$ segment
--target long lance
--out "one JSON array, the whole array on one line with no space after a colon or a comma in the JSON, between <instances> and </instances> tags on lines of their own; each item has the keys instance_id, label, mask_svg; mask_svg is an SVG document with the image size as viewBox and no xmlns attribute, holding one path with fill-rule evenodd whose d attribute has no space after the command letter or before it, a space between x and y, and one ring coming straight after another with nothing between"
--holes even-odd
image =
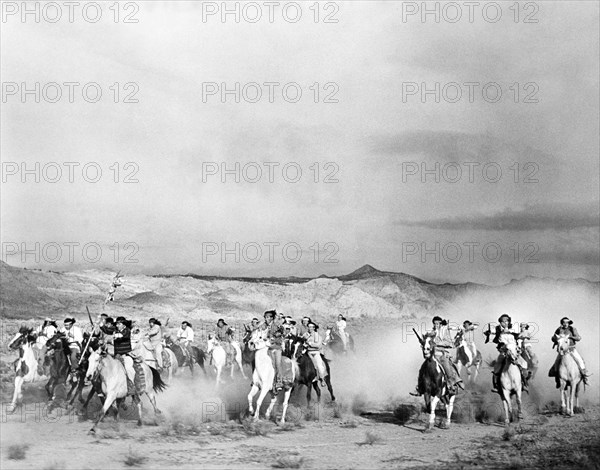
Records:
<instances>
[{"instance_id":1,"label":"long lance","mask_svg":"<svg viewBox=\"0 0 600 470\"><path fill-rule=\"evenodd\" d=\"M86 308L90 322L92 326L92 330L85 346L81 353L80 357L78 361L78 367L84 355L88 348L90 343L93 336L93 332L94 324L92 320L91 314L89 309L87 305L86 304Z\"/></svg>"}]
</instances>

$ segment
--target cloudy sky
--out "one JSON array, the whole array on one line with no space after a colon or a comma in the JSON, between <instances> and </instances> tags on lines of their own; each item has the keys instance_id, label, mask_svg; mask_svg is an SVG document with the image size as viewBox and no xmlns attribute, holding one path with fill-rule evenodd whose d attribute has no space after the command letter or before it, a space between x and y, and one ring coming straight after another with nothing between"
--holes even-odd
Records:
<instances>
[{"instance_id":1,"label":"cloudy sky","mask_svg":"<svg viewBox=\"0 0 600 470\"><path fill-rule=\"evenodd\" d=\"M3 260L13 265L57 269L103 266L129 271L263 276L345 274L367 263L379 269L405 272L433 281L500 283L529 275L599 280L599 7L597 2L539 2L510 9L514 2L501 2L500 20L491 22L499 11L475 9L470 22L468 7L458 1L463 16L453 23L457 10L439 3L441 21L408 12L422 2L345 2L299 3L302 18L292 23L299 10L284 1L272 14L264 3L228 3L232 10L239 4L240 18L208 14L222 2L138 2L120 10L117 24L108 3L103 3L102 17L92 24L77 10L69 23L67 6L54 24L55 10L40 11L40 22L3 7L2 40L2 149L1 231ZM76 82L72 103L67 82ZM252 24L259 6L263 16ZM138 23L123 23L127 14ZM94 102L98 87L103 96Z\"/></svg>"}]
</instances>

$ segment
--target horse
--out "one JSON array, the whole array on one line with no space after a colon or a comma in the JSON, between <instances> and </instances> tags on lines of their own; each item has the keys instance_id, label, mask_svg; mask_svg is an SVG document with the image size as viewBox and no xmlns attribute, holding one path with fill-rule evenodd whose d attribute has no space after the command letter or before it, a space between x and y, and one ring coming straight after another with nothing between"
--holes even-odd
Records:
<instances>
[{"instance_id":1,"label":"horse","mask_svg":"<svg viewBox=\"0 0 600 470\"><path fill-rule=\"evenodd\" d=\"M516 395L518 411L518 416L519 420L523 418L522 410L521 406L522 402L521 398L522 392L522 376L518 365L519 357L519 352L516 343L511 343L504 344L504 358L498 382L498 392L501 397L505 413L505 426L509 426L512 413L512 396Z\"/></svg>"},{"instance_id":2,"label":"horse","mask_svg":"<svg viewBox=\"0 0 600 470\"><path fill-rule=\"evenodd\" d=\"M310 407L311 401L312 388L316 389L317 401L320 402L321 398L321 389L317 380L318 374L314 365L307 352L301 347L302 339L298 337L292 337L288 344L284 343L284 355L290 359L295 358L298 364L299 372L296 378L296 385L301 386L303 385L307 387L307 406ZM329 362L322 353L321 356L326 368L327 374L324 380L331 397L332 402L336 402L331 383L331 375Z\"/></svg>"},{"instance_id":3,"label":"horse","mask_svg":"<svg viewBox=\"0 0 600 470\"><path fill-rule=\"evenodd\" d=\"M89 364L86 374L87 380L92 380L94 376L98 375L102 384L102 390L105 400L101 411L89 433L94 434L97 425L116 401L117 409L115 420L118 420L118 409L127 396L132 395L138 409L138 426L142 426L142 411L141 394L145 394L148 398L153 407L155 415L162 414L156 406L155 392L162 392L167 386L162 380L158 371L142 362L140 365L144 373L145 382L143 391L138 394L137 390L129 393L128 388L126 366L119 360L114 358L99 348L91 352L88 360ZM129 356L125 356L124 361L133 361Z\"/></svg>"},{"instance_id":4,"label":"horse","mask_svg":"<svg viewBox=\"0 0 600 470\"><path fill-rule=\"evenodd\" d=\"M271 401L264 417L269 420L273 409L277 400L277 394L273 392L273 384L275 377L275 369L273 365L272 360L268 353L268 342L258 337L250 339L249 346L255 350L255 368L253 372L251 389L248 395L248 413L253 416L253 421L258 422L261 405L267 393L271 392ZM296 378L299 374L298 365L287 357L282 356L282 367L286 361L287 365L291 371L291 381L284 381L284 395L282 413L280 423L284 424L290 396L293 389ZM255 410L253 404L254 397L260 390L260 394L256 404Z\"/></svg>"},{"instance_id":5,"label":"horse","mask_svg":"<svg viewBox=\"0 0 600 470\"><path fill-rule=\"evenodd\" d=\"M54 402L55 398L55 391L57 386L62 385L66 387L66 382L71 369L70 364L70 350L66 336L62 333L58 333L46 341L46 352L44 362L44 366L48 366L48 369L50 378L45 387L50 402ZM73 383L67 397L68 400L71 396L71 394L78 384Z\"/></svg>"},{"instance_id":6,"label":"horse","mask_svg":"<svg viewBox=\"0 0 600 470\"><path fill-rule=\"evenodd\" d=\"M131 343L132 345L132 349L136 350L145 362L153 368L158 370L158 365L152 345L147 341L145 341L140 338L137 342L132 339ZM161 373L167 373L167 384L171 383L173 374L177 371L178 367L177 358L172 350L164 347L162 351L163 367Z\"/></svg>"},{"instance_id":7,"label":"horse","mask_svg":"<svg viewBox=\"0 0 600 470\"><path fill-rule=\"evenodd\" d=\"M165 335L164 338L166 349L170 350L175 356L177 362L177 366L180 367L188 366L193 377L194 374L194 363L198 364L206 375L207 373L204 364L206 356L203 350L195 346L191 346L191 357L188 358L181 345L177 342L173 341L169 335Z\"/></svg>"},{"instance_id":8,"label":"horse","mask_svg":"<svg viewBox=\"0 0 600 470\"><path fill-rule=\"evenodd\" d=\"M561 408L561 413L569 416L573 416L574 411L578 406L578 398L580 385L583 380L583 377L577 363L573 357L569 335L560 335L557 339L559 357L560 361L558 366L556 372L560 380Z\"/></svg>"},{"instance_id":9,"label":"horse","mask_svg":"<svg viewBox=\"0 0 600 470\"><path fill-rule=\"evenodd\" d=\"M227 358L227 354L224 347L221 345L219 340L211 334L208 338L207 354L212 354L212 363L216 371L217 376L216 379L216 384L218 385L222 382L221 378L222 370L226 366ZM231 372L230 377L233 378L235 364L237 363L244 379L248 379L243 369L242 362L242 354L238 342L230 342L235 352L235 357L231 364Z\"/></svg>"},{"instance_id":10,"label":"horse","mask_svg":"<svg viewBox=\"0 0 600 470\"><path fill-rule=\"evenodd\" d=\"M340 335L338 330L329 326L326 330L325 337L323 344L327 346L333 353L338 355L347 353L348 349L354 353L355 352L354 345L354 340L352 336L348 333L347 348L346 352L344 349L343 342Z\"/></svg>"},{"instance_id":11,"label":"horse","mask_svg":"<svg viewBox=\"0 0 600 470\"><path fill-rule=\"evenodd\" d=\"M252 336L253 331L245 325L245 332L244 336L242 340L243 348L241 349L242 355L242 365L250 365L253 373L254 369L254 364L255 350L250 347L249 342Z\"/></svg>"},{"instance_id":12,"label":"horse","mask_svg":"<svg viewBox=\"0 0 600 470\"><path fill-rule=\"evenodd\" d=\"M432 341L432 337L427 337L422 340L422 346L423 356L425 360L420 369L418 379L418 389L424 396L426 408L430 415L428 425L424 432L428 433L432 431L435 421L435 412L438 402L444 403L446 410L446 421L439 426L443 429L448 429L450 425L452 413L456 396L456 392L451 392L448 387L448 381L443 369L443 367L435 357L435 345Z\"/></svg>"},{"instance_id":13,"label":"horse","mask_svg":"<svg viewBox=\"0 0 600 470\"><path fill-rule=\"evenodd\" d=\"M7 408L7 412L11 413L15 411L17 404L22 403L22 387L24 383L31 383L44 380L47 377L38 373L38 361L34 353L33 344L36 340L36 336L32 328L22 326L19 331L8 344L8 347L13 350L19 350L19 358L14 362L15 380L15 387L12 402Z\"/></svg>"},{"instance_id":14,"label":"horse","mask_svg":"<svg viewBox=\"0 0 600 470\"><path fill-rule=\"evenodd\" d=\"M472 383L476 382L481 364L482 364L482 354L477 348L474 342L468 342L464 336L464 331L461 330L456 336L454 342L457 352L455 363L457 367L460 376L463 366L465 369L468 377Z\"/></svg>"}]
</instances>

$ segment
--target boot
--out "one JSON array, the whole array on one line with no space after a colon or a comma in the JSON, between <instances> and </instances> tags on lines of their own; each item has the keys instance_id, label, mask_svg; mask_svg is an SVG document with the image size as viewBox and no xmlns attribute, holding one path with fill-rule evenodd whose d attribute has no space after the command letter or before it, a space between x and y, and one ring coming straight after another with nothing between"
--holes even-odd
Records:
<instances>
[{"instance_id":1,"label":"boot","mask_svg":"<svg viewBox=\"0 0 600 470\"><path fill-rule=\"evenodd\" d=\"M409 395L417 397L422 395L419 390L418 387L419 386L416 386L414 391L409 392Z\"/></svg>"},{"instance_id":2,"label":"boot","mask_svg":"<svg viewBox=\"0 0 600 470\"><path fill-rule=\"evenodd\" d=\"M497 393L500 394L500 388L498 382L498 375L494 373L493 372L492 381L493 389L491 390L493 393Z\"/></svg>"}]
</instances>

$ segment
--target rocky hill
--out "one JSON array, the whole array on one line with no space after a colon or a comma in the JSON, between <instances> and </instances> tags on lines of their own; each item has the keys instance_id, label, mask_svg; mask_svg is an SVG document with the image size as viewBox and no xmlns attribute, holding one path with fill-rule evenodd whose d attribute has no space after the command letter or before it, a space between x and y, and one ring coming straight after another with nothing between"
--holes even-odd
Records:
<instances>
[{"instance_id":1,"label":"rocky hill","mask_svg":"<svg viewBox=\"0 0 600 470\"><path fill-rule=\"evenodd\" d=\"M192 320L213 320L222 317L233 320L246 321L268 309L274 308L295 317L307 315L317 319L331 320L340 313L350 318L416 318L441 310L463 293L488 289L500 289L471 283L463 284L434 284L403 273L385 272L366 265L351 273L337 277L299 278L227 278L189 274L180 276L168 275L162 276L124 275L122 286L117 289L114 301L105 306L103 302L114 273L104 270L91 270L61 273L17 268L2 262L0 268L1 316L5 318L37 319L47 315L58 316L70 315L86 318L86 305L94 314L104 311L111 315L170 317L174 319L185 318ZM598 283L581 280L555 282L586 283L598 290ZM535 278L515 282L536 282Z\"/></svg>"}]
</instances>

